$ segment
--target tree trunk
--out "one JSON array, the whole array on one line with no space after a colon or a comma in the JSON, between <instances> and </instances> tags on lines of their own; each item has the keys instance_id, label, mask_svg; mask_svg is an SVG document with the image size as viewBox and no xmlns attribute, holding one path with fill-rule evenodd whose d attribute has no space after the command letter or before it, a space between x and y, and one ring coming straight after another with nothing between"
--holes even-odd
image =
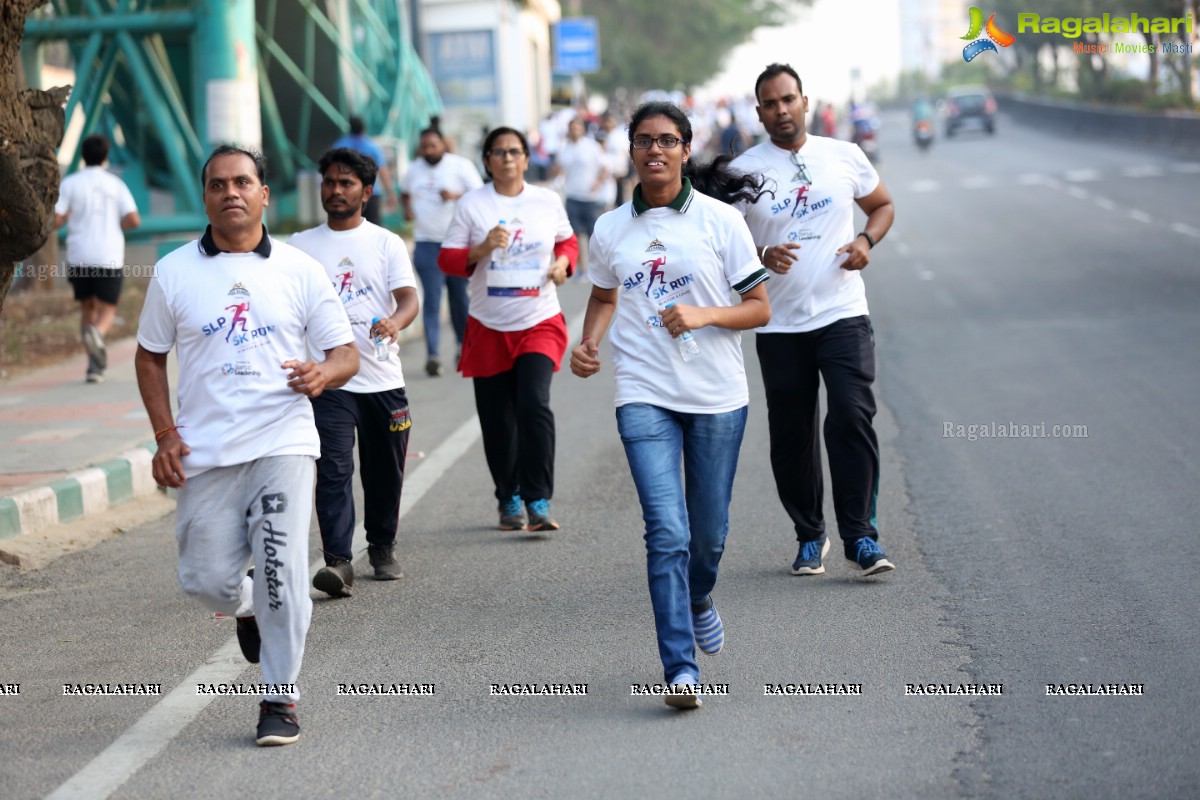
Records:
<instances>
[{"instance_id":1,"label":"tree trunk","mask_svg":"<svg viewBox=\"0 0 1200 800\"><path fill-rule=\"evenodd\" d=\"M59 87L46 91L18 88L16 70L26 17L42 0L0 0L0 186L4 188L0 196L0 312L9 289L17 261L27 258L41 247L53 230L53 207L58 198L59 172L55 152L62 139L64 120L63 106L71 87Z\"/></svg>"}]
</instances>

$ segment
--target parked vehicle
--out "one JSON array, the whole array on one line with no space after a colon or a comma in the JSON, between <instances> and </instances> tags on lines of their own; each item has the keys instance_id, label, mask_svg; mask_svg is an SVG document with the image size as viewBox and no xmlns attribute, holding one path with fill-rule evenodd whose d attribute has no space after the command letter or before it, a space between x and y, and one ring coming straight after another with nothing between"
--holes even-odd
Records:
<instances>
[{"instance_id":1,"label":"parked vehicle","mask_svg":"<svg viewBox=\"0 0 1200 800\"><path fill-rule=\"evenodd\" d=\"M943 106L945 136L949 137L954 136L960 129L975 128L984 130L989 134L994 134L995 130L996 102L990 91L984 86L959 86L948 91Z\"/></svg>"}]
</instances>

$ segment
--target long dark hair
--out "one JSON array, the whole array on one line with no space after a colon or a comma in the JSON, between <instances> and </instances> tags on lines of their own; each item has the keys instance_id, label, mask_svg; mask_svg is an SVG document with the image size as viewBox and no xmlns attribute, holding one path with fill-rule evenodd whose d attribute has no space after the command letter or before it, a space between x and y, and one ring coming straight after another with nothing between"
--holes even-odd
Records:
<instances>
[{"instance_id":1,"label":"long dark hair","mask_svg":"<svg viewBox=\"0 0 1200 800\"><path fill-rule=\"evenodd\" d=\"M682 164L682 175L689 178L694 189L729 204L740 201L756 202L763 194L774 194L766 189L767 179L760 174L735 172L726 169L733 158L728 155L721 155L708 164L701 164L695 159L690 159ZM684 143L690 144L693 137L693 130L687 114L675 104L665 101L652 101L641 104L632 114L628 128L631 156L633 136L639 124L649 117L664 116L675 125Z\"/></svg>"}]
</instances>

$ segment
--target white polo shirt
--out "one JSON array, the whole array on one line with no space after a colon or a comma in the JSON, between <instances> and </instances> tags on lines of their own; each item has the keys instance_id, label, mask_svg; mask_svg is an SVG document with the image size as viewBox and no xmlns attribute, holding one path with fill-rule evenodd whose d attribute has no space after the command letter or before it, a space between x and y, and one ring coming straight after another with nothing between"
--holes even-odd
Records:
<instances>
[{"instance_id":1,"label":"white polo shirt","mask_svg":"<svg viewBox=\"0 0 1200 800\"><path fill-rule=\"evenodd\" d=\"M561 199L556 193L546 188L526 183L521 193L513 197L498 194L491 182L461 197L442 246L447 249L467 249L485 240L490 230L503 220L514 232L508 250L514 262L506 269L497 269L490 254L479 260L469 280L470 315L489 328L499 331L525 330L561 312L555 285L549 278L549 270L554 260L554 246L574 236Z\"/></svg>"},{"instance_id":2,"label":"white polo shirt","mask_svg":"<svg viewBox=\"0 0 1200 800\"><path fill-rule=\"evenodd\" d=\"M251 253L218 253L210 232L161 258L148 288L138 328L138 344L152 353L164 354L177 347L179 369L177 426L192 452L182 460L187 478L209 469L245 463L268 456L301 455L320 457L320 445L309 398L289 388L283 361L305 359L306 337L324 350L355 341L347 316L321 265L300 250L264 235L263 242Z\"/></svg>"},{"instance_id":3,"label":"white polo shirt","mask_svg":"<svg viewBox=\"0 0 1200 800\"><path fill-rule=\"evenodd\" d=\"M688 362L683 361L677 340L662 326L660 311L670 302L703 307L735 305L734 293L743 294L769 277L759 260L749 230L737 209L693 190L685 177L684 189L669 207L645 208L638 187L633 200L599 217L589 248L589 275L596 287L619 290L616 314L609 333L616 384L615 406L642 402L685 413L725 413L748 405L749 398L741 346L741 332L708 325L693 332L701 354Z\"/></svg>"},{"instance_id":4,"label":"white polo shirt","mask_svg":"<svg viewBox=\"0 0 1200 800\"><path fill-rule=\"evenodd\" d=\"M409 195L414 218L413 227L413 239L419 242L442 242L453 217L457 201L442 200L441 190L448 190L455 194L462 195L483 185L482 179L474 164L467 158L451 153L445 153L437 164L431 165L421 156L410 162L402 190Z\"/></svg>"},{"instance_id":5,"label":"white polo shirt","mask_svg":"<svg viewBox=\"0 0 1200 800\"><path fill-rule=\"evenodd\" d=\"M71 265L92 266L119 269L125 266L125 241L120 222L127 214L138 211L130 190L122 180L101 166L89 166L63 179L55 209L55 214L68 215L67 260Z\"/></svg>"},{"instance_id":6,"label":"white polo shirt","mask_svg":"<svg viewBox=\"0 0 1200 800\"><path fill-rule=\"evenodd\" d=\"M360 353L360 371L341 388L355 393L372 393L405 387L398 342L390 344L388 361L379 361L375 355L373 338L370 334L371 319L389 317L396 309L393 290L417 285L406 245L399 236L364 219L359 226L347 231L333 231L326 223L290 236L288 243L316 259L323 267L349 318ZM314 344L309 349L312 358L319 362L325 359L323 349Z\"/></svg>"},{"instance_id":7,"label":"white polo shirt","mask_svg":"<svg viewBox=\"0 0 1200 800\"><path fill-rule=\"evenodd\" d=\"M879 175L858 146L844 141L810 134L797 154L811 183L807 185L789 150L782 149L768 140L745 151L728 166L731 171L760 173L769 178L768 187L774 190L774 197L767 193L754 203L741 202L735 205L742 210L758 247L794 242L801 246L791 270L785 274L773 273L768 289L772 310L771 322L759 329L760 333L805 332L825 327L839 320L868 314L865 285L860 271L840 268L846 256L836 257L835 252L855 238L854 221L855 200L871 193L879 185Z\"/></svg>"}]
</instances>

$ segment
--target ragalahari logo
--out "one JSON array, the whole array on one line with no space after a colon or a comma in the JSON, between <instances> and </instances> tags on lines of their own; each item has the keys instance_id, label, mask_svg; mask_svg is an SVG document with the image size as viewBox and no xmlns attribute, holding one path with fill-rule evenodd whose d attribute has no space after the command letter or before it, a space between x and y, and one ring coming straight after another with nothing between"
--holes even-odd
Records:
<instances>
[{"instance_id":1,"label":"ragalahari logo","mask_svg":"<svg viewBox=\"0 0 1200 800\"><path fill-rule=\"evenodd\" d=\"M966 35L959 37L964 40L972 40L964 47L963 56L965 61L969 62L982 53L987 51L998 52L997 45L1001 47L1009 47L1015 40L1015 36L1002 30L996 25L994 12L988 19L985 26L982 11L976 7L969 7L969 29Z\"/></svg>"}]
</instances>

